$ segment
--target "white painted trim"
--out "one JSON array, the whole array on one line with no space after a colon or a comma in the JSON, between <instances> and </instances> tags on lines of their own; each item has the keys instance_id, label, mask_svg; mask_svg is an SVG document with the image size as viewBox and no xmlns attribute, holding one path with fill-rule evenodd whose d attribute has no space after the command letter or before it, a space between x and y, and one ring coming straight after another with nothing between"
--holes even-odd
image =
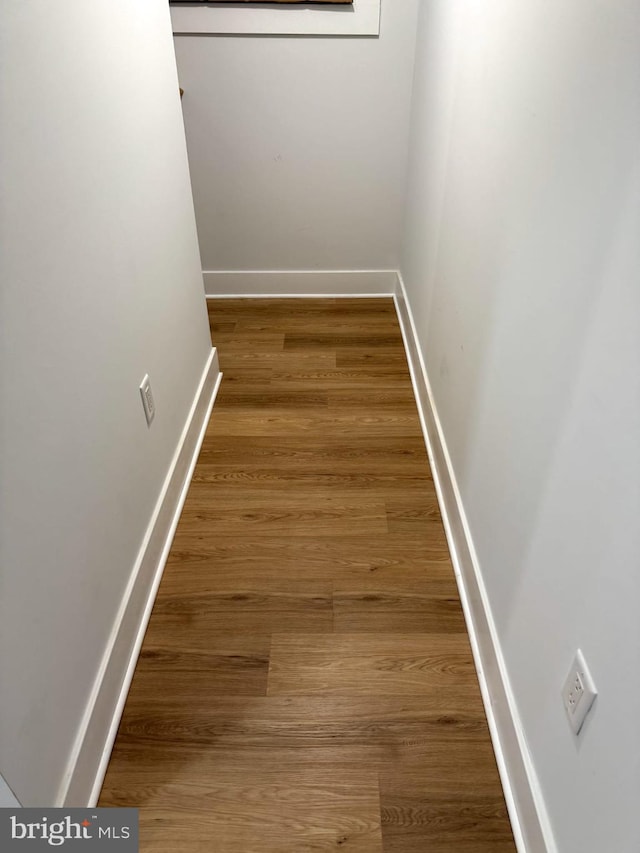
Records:
<instances>
[{"instance_id":1,"label":"white painted trim","mask_svg":"<svg viewBox=\"0 0 640 853\"><path fill-rule=\"evenodd\" d=\"M0 774L0 808L19 808L22 807L4 778Z\"/></svg>"},{"instance_id":2,"label":"white painted trim","mask_svg":"<svg viewBox=\"0 0 640 853\"><path fill-rule=\"evenodd\" d=\"M278 271L203 271L206 297L239 297L243 296L260 297L302 296L307 297L368 296L393 295L396 289L397 275L396 270L294 270Z\"/></svg>"},{"instance_id":3,"label":"white painted trim","mask_svg":"<svg viewBox=\"0 0 640 853\"><path fill-rule=\"evenodd\" d=\"M150 615L218 389L221 381L217 352L214 347L210 353L183 430L116 618L80 729L64 781L55 805L70 807L93 807L97 802Z\"/></svg>"},{"instance_id":4,"label":"white painted trim","mask_svg":"<svg viewBox=\"0 0 640 853\"><path fill-rule=\"evenodd\" d=\"M525 738L520 716L511 687L506 666L477 555L434 399L402 277L398 272L395 300L421 423L468 630L491 736L517 848L520 853L558 853L542 794Z\"/></svg>"},{"instance_id":5,"label":"white painted trim","mask_svg":"<svg viewBox=\"0 0 640 853\"><path fill-rule=\"evenodd\" d=\"M354 0L352 7L340 4L315 5L311 4L291 5L282 4L278 6L242 3L225 5L179 5L170 7L174 35L203 34L226 35L251 35L378 36L380 29L380 0Z\"/></svg>"},{"instance_id":6,"label":"white painted trim","mask_svg":"<svg viewBox=\"0 0 640 853\"><path fill-rule=\"evenodd\" d=\"M244 298L253 299L349 299L373 299L383 297L393 299L394 294L389 292L377 293L312 293L308 294L304 293L289 293L259 294L248 294L244 293L234 294L205 294L205 299L209 301Z\"/></svg>"}]
</instances>

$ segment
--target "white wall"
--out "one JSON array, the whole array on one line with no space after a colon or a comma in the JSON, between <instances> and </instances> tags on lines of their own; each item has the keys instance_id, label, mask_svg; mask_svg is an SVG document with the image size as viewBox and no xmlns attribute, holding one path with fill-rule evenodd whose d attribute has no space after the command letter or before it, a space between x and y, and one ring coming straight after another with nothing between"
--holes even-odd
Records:
<instances>
[{"instance_id":1,"label":"white wall","mask_svg":"<svg viewBox=\"0 0 640 853\"><path fill-rule=\"evenodd\" d=\"M640 3L636 0L559 0L429 0L422 5L418 34L405 238L402 271L434 395L529 749L561 853L635 853L640 847L637 805L640 795L640 640L638 555L640 551L640 253L637 242L640 231ZM575 648L582 647L600 693L594 711L578 741L570 731L559 694Z\"/></svg>"},{"instance_id":2,"label":"white wall","mask_svg":"<svg viewBox=\"0 0 640 853\"><path fill-rule=\"evenodd\" d=\"M408 129L417 0L382 0L380 38L230 37L179 36L175 39L180 81L185 93L183 103L203 269L208 270L337 270L397 268Z\"/></svg>"},{"instance_id":3,"label":"white wall","mask_svg":"<svg viewBox=\"0 0 640 853\"><path fill-rule=\"evenodd\" d=\"M0 400L0 684L0 770L24 806L53 804L63 796L76 739L103 653L210 350L168 8L164 0L71 0L59 5L40 0L5 0L0 11L1 88L0 93ZM137 388L145 372L150 373L157 406L156 421L147 429Z\"/></svg>"}]
</instances>

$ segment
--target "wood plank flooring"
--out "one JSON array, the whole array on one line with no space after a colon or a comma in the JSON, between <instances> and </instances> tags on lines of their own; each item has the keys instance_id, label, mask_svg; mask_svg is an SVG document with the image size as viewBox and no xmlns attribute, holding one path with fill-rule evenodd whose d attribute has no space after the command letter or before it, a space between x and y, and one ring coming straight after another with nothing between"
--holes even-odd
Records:
<instances>
[{"instance_id":1,"label":"wood plank flooring","mask_svg":"<svg viewBox=\"0 0 640 853\"><path fill-rule=\"evenodd\" d=\"M423 441L393 302L389 299L212 300L209 305L212 340L218 348L224 377L156 602L104 784L100 805L139 805L143 853L319 853L338 849L355 853L511 853L515 851Z\"/></svg>"}]
</instances>

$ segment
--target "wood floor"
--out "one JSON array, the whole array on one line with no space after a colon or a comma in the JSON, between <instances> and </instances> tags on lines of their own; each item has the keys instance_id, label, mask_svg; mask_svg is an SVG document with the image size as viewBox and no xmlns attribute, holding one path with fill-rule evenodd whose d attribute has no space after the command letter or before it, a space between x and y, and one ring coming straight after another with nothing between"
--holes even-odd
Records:
<instances>
[{"instance_id":1,"label":"wood floor","mask_svg":"<svg viewBox=\"0 0 640 853\"><path fill-rule=\"evenodd\" d=\"M105 781L100 805L140 806L141 850L228 853L313 853L338 849L355 853L511 853L515 851L423 441L393 302L389 299L277 300L217 300L209 303L212 338L219 351L224 378L155 605Z\"/></svg>"}]
</instances>

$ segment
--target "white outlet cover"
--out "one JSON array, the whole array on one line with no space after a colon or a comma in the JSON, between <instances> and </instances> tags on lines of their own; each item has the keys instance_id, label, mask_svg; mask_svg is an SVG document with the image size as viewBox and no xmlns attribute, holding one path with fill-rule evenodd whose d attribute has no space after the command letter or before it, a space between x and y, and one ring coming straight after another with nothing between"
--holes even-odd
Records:
<instances>
[{"instance_id":1,"label":"white outlet cover","mask_svg":"<svg viewBox=\"0 0 640 853\"><path fill-rule=\"evenodd\" d=\"M582 652L578 649L562 691L563 700L568 719L573 732L578 735L597 695L597 690L588 668Z\"/></svg>"},{"instance_id":2,"label":"white outlet cover","mask_svg":"<svg viewBox=\"0 0 640 853\"><path fill-rule=\"evenodd\" d=\"M139 387L140 392L145 415L147 423L150 427L155 415L155 406L150 384L150 380L147 373L143 379Z\"/></svg>"}]
</instances>

